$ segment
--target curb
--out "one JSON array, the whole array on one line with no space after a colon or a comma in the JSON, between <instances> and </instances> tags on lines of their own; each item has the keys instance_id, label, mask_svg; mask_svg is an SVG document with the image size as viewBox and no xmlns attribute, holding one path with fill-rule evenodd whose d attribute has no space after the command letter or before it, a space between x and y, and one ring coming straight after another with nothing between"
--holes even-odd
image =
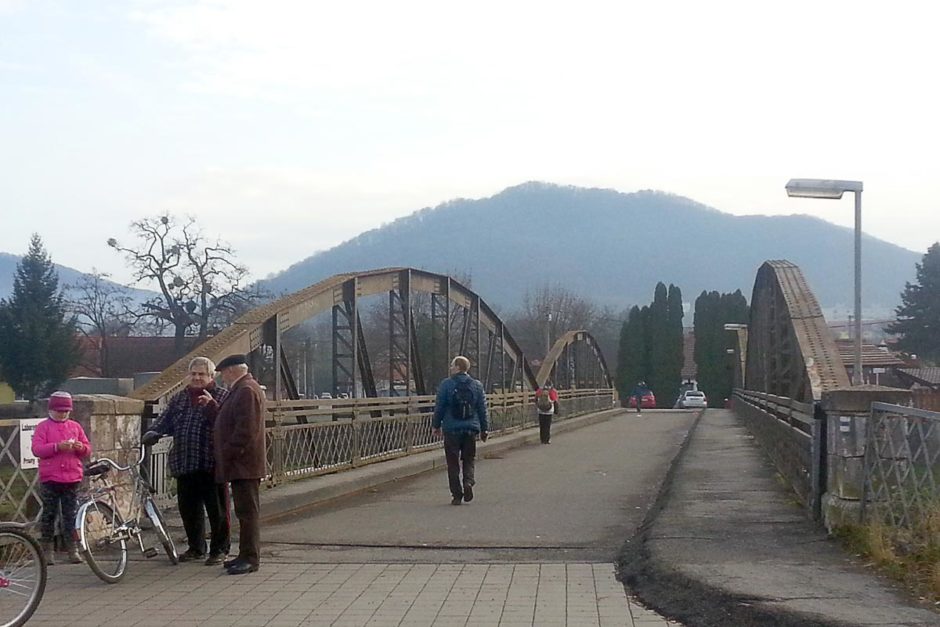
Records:
<instances>
[{"instance_id":1,"label":"curb","mask_svg":"<svg viewBox=\"0 0 940 627\"><path fill-rule=\"evenodd\" d=\"M756 607L756 599L733 594L699 579L692 578L677 572L670 564L659 562L651 558L647 542L653 526L669 498L678 468L683 461L705 410L699 413L671 465L653 505L632 538L628 539L621 551L616 567L617 577L628 589L628 594L633 594L647 606L670 619L689 625L758 625L770 627L845 627L844 623L820 622L804 614Z\"/></svg>"},{"instance_id":2,"label":"curb","mask_svg":"<svg viewBox=\"0 0 940 627\"><path fill-rule=\"evenodd\" d=\"M436 447L428 451L374 463L358 468L287 483L265 491L261 493L262 524L269 524L278 520L384 484L408 478L446 466L441 447ZM538 425L502 435L494 433L487 442L477 442L477 458L483 458L514 448L539 442ZM555 422L552 426L553 435L603 422L627 410L615 408Z\"/></svg>"}]
</instances>

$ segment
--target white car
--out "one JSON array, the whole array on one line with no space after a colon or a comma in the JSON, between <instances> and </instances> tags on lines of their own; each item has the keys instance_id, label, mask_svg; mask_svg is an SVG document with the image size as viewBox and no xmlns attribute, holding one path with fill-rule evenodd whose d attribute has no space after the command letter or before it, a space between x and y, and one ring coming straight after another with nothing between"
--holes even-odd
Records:
<instances>
[{"instance_id":1,"label":"white car","mask_svg":"<svg viewBox=\"0 0 940 627\"><path fill-rule=\"evenodd\" d=\"M694 408L707 408L707 398L703 391L696 390L686 390L680 397L678 403L678 407L683 409Z\"/></svg>"},{"instance_id":2,"label":"white car","mask_svg":"<svg viewBox=\"0 0 940 627\"><path fill-rule=\"evenodd\" d=\"M327 392L324 392L320 394L320 399L331 399L333 398L331 393Z\"/></svg>"}]
</instances>

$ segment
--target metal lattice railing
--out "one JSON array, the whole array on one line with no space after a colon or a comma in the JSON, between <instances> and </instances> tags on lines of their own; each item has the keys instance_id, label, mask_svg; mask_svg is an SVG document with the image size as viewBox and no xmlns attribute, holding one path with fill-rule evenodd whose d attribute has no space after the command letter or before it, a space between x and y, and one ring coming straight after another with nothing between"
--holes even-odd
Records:
<instances>
[{"instance_id":1,"label":"metal lattice railing","mask_svg":"<svg viewBox=\"0 0 940 627\"><path fill-rule=\"evenodd\" d=\"M893 526L909 528L917 521L923 520L940 506L940 413L881 403L873 403L868 428L865 456L865 497L863 501L863 516L870 520L874 515L885 523Z\"/></svg>"},{"instance_id":2,"label":"metal lattice railing","mask_svg":"<svg viewBox=\"0 0 940 627\"><path fill-rule=\"evenodd\" d=\"M285 401L268 403L267 451L268 483L272 485L291 480L339 471L382 460L424 451L441 445L440 439L432 437L431 428L435 396L413 397ZM538 424L531 393L517 392L489 395L490 432L494 434L505 433ZM560 391L561 419L613 408L613 389Z\"/></svg>"},{"instance_id":3,"label":"metal lattice railing","mask_svg":"<svg viewBox=\"0 0 940 627\"><path fill-rule=\"evenodd\" d=\"M41 511L41 501L38 491L39 485L37 469L21 468L21 442L27 441L21 437L21 421L16 419L2 419L0 423L0 520L23 522L31 522L37 519Z\"/></svg>"}]
</instances>

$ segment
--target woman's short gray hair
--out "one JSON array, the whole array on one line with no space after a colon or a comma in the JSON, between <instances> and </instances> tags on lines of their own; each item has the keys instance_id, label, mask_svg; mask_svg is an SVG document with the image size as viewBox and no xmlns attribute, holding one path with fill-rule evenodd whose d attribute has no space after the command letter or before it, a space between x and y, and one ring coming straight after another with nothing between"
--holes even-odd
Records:
<instances>
[{"instance_id":1,"label":"woman's short gray hair","mask_svg":"<svg viewBox=\"0 0 940 627\"><path fill-rule=\"evenodd\" d=\"M204 366L206 370L210 377L214 375L215 369L215 363L210 359L206 357L200 356L191 360L189 364L189 369L191 372L193 368L197 366Z\"/></svg>"}]
</instances>

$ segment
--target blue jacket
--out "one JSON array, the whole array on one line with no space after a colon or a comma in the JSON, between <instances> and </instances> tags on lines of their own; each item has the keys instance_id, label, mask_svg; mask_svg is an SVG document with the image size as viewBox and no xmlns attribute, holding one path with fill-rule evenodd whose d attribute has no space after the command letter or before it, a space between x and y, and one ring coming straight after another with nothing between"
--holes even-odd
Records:
<instances>
[{"instance_id":1,"label":"blue jacket","mask_svg":"<svg viewBox=\"0 0 940 627\"><path fill-rule=\"evenodd\" d=\"M478 433L488 431L488 418L485 395L482 384L465 373L458 373L443 380L439 386L432 425L433 428L441 428L446 432L459 432L466 431ZM456 387L457 380L464 377L471 379L474 396L474 415L466 419L455 418L454 409L453 393Z\"/></svg>"}]
</instances>

